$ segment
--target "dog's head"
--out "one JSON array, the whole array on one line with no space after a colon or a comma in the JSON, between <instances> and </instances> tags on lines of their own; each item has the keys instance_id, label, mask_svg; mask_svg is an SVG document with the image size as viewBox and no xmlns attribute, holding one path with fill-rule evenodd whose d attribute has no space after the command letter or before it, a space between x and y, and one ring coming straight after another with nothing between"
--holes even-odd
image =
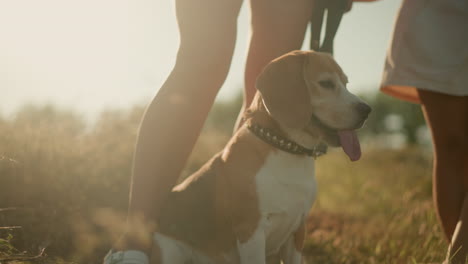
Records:
<instances>
[{"instance_id":1,"label":"dog's head","mask_svg":"<svg viewBox=\"0 0 468 264\"><path fill-rule=\"evenodd\" d=\"M366 103L346 89L347 77L340 67L329 54L310 51L293 51L278 58L269 63L258 77L256 85L263 99L264 104L268 112L279 124L284 131L294 140L306 146L315 145L319 141L324 141L331 146L342 146L344 150L352 160L357 160L360 156L359 142L354 131L362 126L370 113L371 109Z\"/></svg>"}]
</instances>

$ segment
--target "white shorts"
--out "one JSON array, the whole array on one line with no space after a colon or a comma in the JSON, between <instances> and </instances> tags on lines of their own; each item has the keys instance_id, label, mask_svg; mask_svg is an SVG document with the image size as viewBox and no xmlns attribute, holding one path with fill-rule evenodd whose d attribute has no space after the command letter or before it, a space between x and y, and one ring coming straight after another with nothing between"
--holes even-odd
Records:
<instances>
[{"instance_id":1,"label":"white shorts","mask_svg":"<svg viewBox=\"0 0 468 264\"><path fill-rule=\"evenodd\" d=\"M416 103L420 103L416 88L457 96L468 96L468 0L404 0L395 24L393 36L386 60L381 87L383 92L401 99Z\"/></svg>"}]
</instances>

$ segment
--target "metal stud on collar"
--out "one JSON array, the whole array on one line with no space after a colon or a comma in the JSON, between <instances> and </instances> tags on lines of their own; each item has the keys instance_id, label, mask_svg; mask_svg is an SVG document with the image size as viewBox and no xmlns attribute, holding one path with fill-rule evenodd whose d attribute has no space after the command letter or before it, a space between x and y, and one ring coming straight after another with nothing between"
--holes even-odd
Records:
<instances>
[{"instance_id":1,"label":"metal stud on collar","mask_svg":"<svg viewBox=\"0 0 468 264\"><path fill-rule=\"evenodd\" d=\"M276 134L272 131L257 124L249 124L247 126L250 131L258 137L267 143L279 149L293 154L300 155L305 155L310 156L316 158L325 154L327 150L327 145L321 143L315 146L311 149L304 147L293 141Z\"/></svg>"}]
</instances>

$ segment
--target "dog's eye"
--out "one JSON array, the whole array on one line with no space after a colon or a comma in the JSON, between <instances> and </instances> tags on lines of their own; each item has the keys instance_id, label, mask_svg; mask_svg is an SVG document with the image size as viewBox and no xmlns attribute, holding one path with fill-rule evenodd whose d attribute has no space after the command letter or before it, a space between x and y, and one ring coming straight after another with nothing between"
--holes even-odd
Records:
<instances>
[{"instance_id":1,"label":"dog's eye","mask_svg":"<svg viewBox=\"0 0 468 264\"><path fill-rule=\"evenodd\" d=\"M333 81L329 80L321 80L323 81L319 81L319 84L323 87L327 89L334 89L335 87L335 85Z\"/></svg>"}]
</instances>

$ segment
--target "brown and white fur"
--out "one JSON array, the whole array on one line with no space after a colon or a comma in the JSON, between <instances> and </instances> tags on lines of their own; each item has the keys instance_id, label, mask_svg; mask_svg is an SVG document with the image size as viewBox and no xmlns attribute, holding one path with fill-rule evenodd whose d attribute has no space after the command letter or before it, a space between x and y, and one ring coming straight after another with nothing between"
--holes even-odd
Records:
<instances>
[{"instance_id":1,"label":"brown and white fur","mask_svg":"<svg viewBox=\"0 0 468 264\"><path fill-rule=\"evenodd\" d=\"M304 239L306 217L315 199L317 189L314 174L314 159L304 155L294 155L275 148L257 137L244 125L237 131L224 148L196 172L174 188L160 214L158 230L154 237L152 262L164 264L201 263L245 263L297 264L302 262L301 251ZM268 64L257 80L258 94L245 116L245 124L255 123L271 129L277 133L306 147L312 147L321 142L334 146L340 146L337 131L356 129L362 126L370 110L365 103L346 89L347 77L330 55L309 51L294 51L274 60Z\"/></svg>"}]
</instances>

